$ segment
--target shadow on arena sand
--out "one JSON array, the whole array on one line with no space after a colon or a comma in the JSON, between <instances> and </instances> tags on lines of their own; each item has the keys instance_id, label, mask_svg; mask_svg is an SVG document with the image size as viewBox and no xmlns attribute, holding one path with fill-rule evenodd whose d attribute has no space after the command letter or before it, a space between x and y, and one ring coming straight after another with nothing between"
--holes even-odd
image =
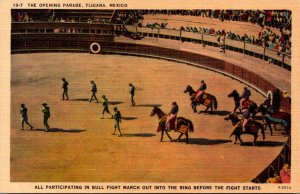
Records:
<instances>
[{"instance_id":1,"label":"shadow on arena sand","mask_svg":"<svg viewBox=\"0 0 300 194\"><path fill-rule=\"evenodd\" d=\"M79 129L69 129L67 130L59 128L52 128L47 132L64 132L77 133L86 131L87 130ZM45 129L34 129L31 131L45 131Z\"/></svg>"}]
</instances>

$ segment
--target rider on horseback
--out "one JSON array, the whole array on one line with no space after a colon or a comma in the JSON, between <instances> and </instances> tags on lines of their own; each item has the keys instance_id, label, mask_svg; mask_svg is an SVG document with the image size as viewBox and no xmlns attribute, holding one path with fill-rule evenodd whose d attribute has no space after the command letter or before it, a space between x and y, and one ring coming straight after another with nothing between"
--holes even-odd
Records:
<instances>
[{"instance_id":1,"label":"rider on horseback","mask_svg":"<svg viewBox=\"0 0 300 194\"><path fill-rule=\"evenodd\" d=\"M240 102L240 108L242 111L243 107L243 103L245 100L249 100L249 98L251 95L250 89L249 91L247 87L244 87L244 91L241 97Z\"/></svg>"},{"instance_id":2,"label":"rider on horseback","mask_svg":"<svg viewBox=\"0 0 300 194\"><path fill-rule=\"evenodd\" d=\"M202 96L207 88L206 84L203 79L201 82L201 84L199 88L196 93L196 95L194 101L195 103L197 101L198 97L201 97L200 100L202 97Z\"/></svg>"},{"instance_id":3,"label":"rider on horseback","mask_svg":"<svg viewBox=\"0 0 300 194\"><path fill-rule=\"evenodd\" d=\"M247 124L250 119L250 112L251 114L250 109L249 107L251 106L246 107L248 108L242 109L243 115L242 113L243 117L243 121L242 124L243 132L246 132L246 128Z\"/></svg>"},{"instance_id":4,"label":"rider on horseback","mask_svg":"<svg viewBox=\"0 0 300 194\"><path fill-rule=\"evenodd\" d=\"M171 124L170 126L170 121L176 117L179 110L178 106L176 102L174 102L173 101L172 106L170 113L168 115L166 122L166 129L169 130L170 130Z\"/></svg>"}]
</instances>

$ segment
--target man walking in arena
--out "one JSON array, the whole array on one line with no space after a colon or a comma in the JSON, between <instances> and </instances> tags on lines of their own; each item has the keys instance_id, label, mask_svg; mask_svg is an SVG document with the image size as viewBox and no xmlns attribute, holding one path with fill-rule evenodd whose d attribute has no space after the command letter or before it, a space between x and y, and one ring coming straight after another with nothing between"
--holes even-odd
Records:
<instances>
[{"instance_id":1,"label":"man walking in arena","mask_svg":"<svg viewBox=\"0 0 300 194\"><path fill-rule=\"evenodd\" d=\"M92 95L89 101L90 103L93 99L94 97L96 101L96 103L98 103L98 100L96 96L97 91L97 87L95 83L93 82L95 81L91 81L91 89Z\"/></svg>"},{"instance_id":2,"label":"man walking in arena","mask_svg":"<svg viewBox=\"0 0 300 194\"><path fill-rule=\"evenodd\" d=\"M113 116L110 112L108 108L108 100L104 94L102 97L103 101L102 104L103 108L102 115L102 120L104 117L104 113L106 112L111 115L112 119L113 117Z\"/></svg>"},{"instance_id":3,"label":"man walking in arena","mask_svg":"<svg viewBox=\"0 0 300 194\"><path fill-rule=\"evenodd\" d=\"M131 82L129 85L130 87L131 101L132 106L135 106L134 96L135 94L135 88L133 84Z\"/></svg>"},{"instance_id":4,"label":"man walking in arena","mask_svg":"<svg viewBox=\"0 0 300 194\"><path fill-rule=\"evenodd\" d=\"M44 117L43 121L45 128L46 126L45 132L49 131L50 127L48 123L48 119L50 118L50 109L47 105L47 103L44 103L42 104L43 108L42 110L43 114L43 119Z\"/></svg>"},{"instance_id":5,"label":"man walking in arena","mask_svg":"<svg viewBox=\"0 0 300 194\"><path fill-rule=\"evenodd\" d=\"M21 104L21 108L20 112L22 119L22 126L21 130L24 130L24 123L25 123L29 126L30 126L31 131L33 128L33 127L28 121L28 116L27 111L28 111L25 105L26 104Z\"/></svg>"},{"instance_id":6,"label":"man walking in arena","mask_svg":"<svg viewBox=\"0 0 300 194\"><path fill-rule=\"evenodd\" d=\"M68 82L64 79L66 78L62 78L63 83L62 87L63 91L62 100L65 100L65 96L66 96L66 100L70 99L68 97Z\"/></svg>"},{"instance_id":7,"label":"man walking in arena","mask_svg":"<svg viewBox=\"0 0 300 194\"><path fill-rule=\"evenodd\" d=\"M114 107L113 109L115 113L114 116L115 121L114 132L113 131L112 135L116 135L115 134L117 128L119 132L119 137L122 136L121 130L120 129L121 115L120 111L116 108L118 107Z\"/></svg>"}]
</instances>

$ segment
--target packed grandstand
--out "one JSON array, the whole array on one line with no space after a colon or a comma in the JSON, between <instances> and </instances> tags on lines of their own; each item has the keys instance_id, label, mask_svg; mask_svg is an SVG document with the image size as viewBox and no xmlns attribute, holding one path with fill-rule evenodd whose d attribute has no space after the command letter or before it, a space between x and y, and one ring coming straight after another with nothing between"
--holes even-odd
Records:
<instances>
[{"instance_id":1,"label":"packed grandstand","mask_svg":"<svg viewBox=\"0 0 300 194\"><path fill-rule=\"evenodd\" d=\"M108 23L128 25L136 25L140 27L147 27L153 29L169 29L216 36L218 37L222 35L223 30L226 34L226 38L228 39L245 42L264 47L276 51L279 56L282 52L287 55L291 55L291 11L287 10L205 10L120 10L116 11L108 10L97 11L83 10L78 11L60 10L15 10L12 14L12 22L54 22L79 23L83 22L88 23L103 24ZM256 34L239 33L229 30L222 29L215 26L200 26L202 24L186 26L178 26L170 24L167 22L161 22L149 23L144 17L148 15L162 15L166 20L168 16L177 15L184 17L189 16L195 17L199 22L203 18L219 19L222 22L231 21L249 23L260 27Z\"/></svg>"}]
</instances>

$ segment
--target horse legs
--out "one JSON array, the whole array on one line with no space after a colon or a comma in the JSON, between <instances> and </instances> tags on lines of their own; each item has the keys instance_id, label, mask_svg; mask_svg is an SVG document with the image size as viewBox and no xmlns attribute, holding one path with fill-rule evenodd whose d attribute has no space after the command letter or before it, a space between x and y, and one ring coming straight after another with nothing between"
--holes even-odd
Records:
<instances>
[{"instance_id":1,"label":"horse legs","mask_svg":"<svg viewBox=\"0 0 300 194\"><path fill-rule=\"evenodd\" d=\"M188 132L186 132L186 144L190 143L189 142L188 136Z\"/></svg>"},{"instance_id":2,"label":"horse legs","mask_svg":"<svg viewBox=\"0 0 300 194\"><path fill-rule=\"evenodd\" d=\"M270 133L271 137L273 134L272 127L270 123L268 121L266 128L268 126L270 130L271 134Z\"/></svg>"},{"instance_id":3,"label":"horse legs","mask_svg":"<svg viewBox=\"0 0 300 194\"><path fill-rule=\"evenodd\" d=\"M192 108L195 114L197 112L196 105L197 104L192 103Z\"/></svg>"},{"instance_id":4,"label":"horse legs","mask_svg":"<svg viewBox=\"0 0 300 194\"><path fill-rule=\"evenodd\" d=\"M240 134L237 135L237 136L240 142L240 145L243 145L243 142L240 136L242 135Z\"/></svg>"},{"instance_id":5,"label":"horse legs","mask_svg":"<svg viewBox=\"0 0 300 194\"><path fill-rule=\"evenodd\" d=\"M168 137L170 140L171 142L172 140L172 139L168 132L166 130L166 133Z\"/></svg>"},{"instance_id":6,"label":"horse legs","mask_svg":"<svg viewBox=\"0 0 300 194\"><path fill-rule=\"evenodd\" d=\"M178 136L177 142L179 142L183 134L184 133L180 133L179 138Z\"/></svg>"},{"instance_id":7,"label":"horse legs","mask_svg":"<svg viewBox=\"0 0 300 194\"><path fill-rule=\"evenodd\" d=\"M164 131L163 129L161 132L161 137L160 142L162 142L163 141Z\"/></svg>"},{"instance_id":8,"label":"horse legs","mask_svg":"<svg viewBox=\"0 0 300 194\"><path fill-rule=\"evenodd\" d=\"M238 135L235 135L235 140L234 144L236 144L238 139Z\"/></svg>"},{"instance_id":9,"label":"horse legs","mask_svg":"<svg viewBox=\"0 0 300 194\"><path fill-rule=\"evenodd\" d=\"M253 134L254 136L253 146L255 146L258 136L257 134Z\"/></svg>"}]
</instances>

